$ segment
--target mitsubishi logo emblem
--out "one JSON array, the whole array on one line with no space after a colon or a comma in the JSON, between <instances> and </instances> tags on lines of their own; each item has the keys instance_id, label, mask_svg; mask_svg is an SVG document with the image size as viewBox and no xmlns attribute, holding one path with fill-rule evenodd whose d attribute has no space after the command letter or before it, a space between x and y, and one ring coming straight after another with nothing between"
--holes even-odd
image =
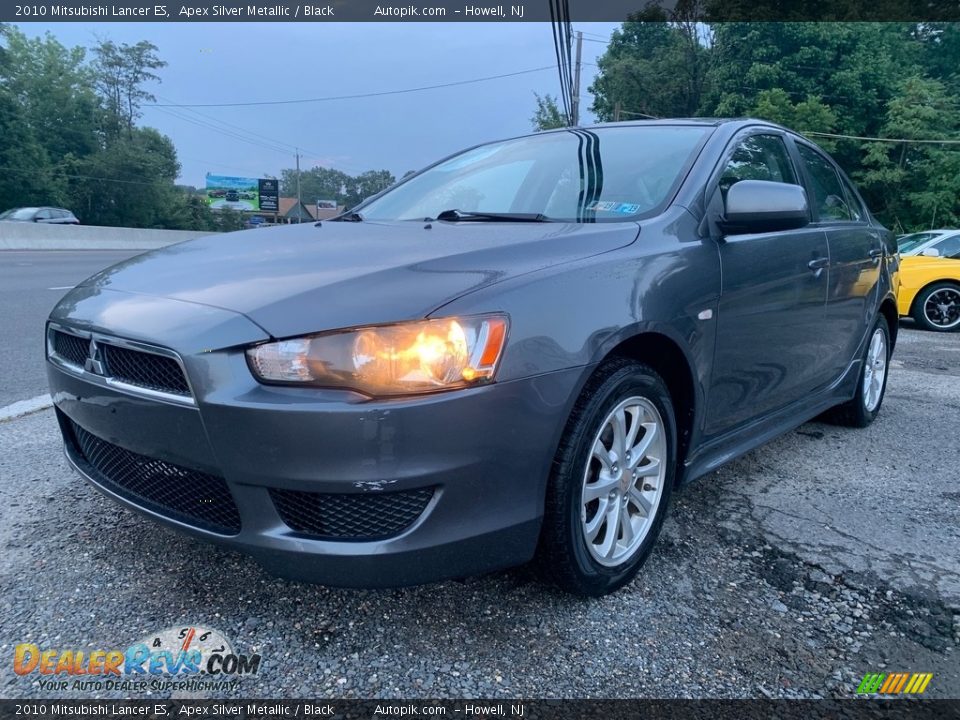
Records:
<instances>
[{"instance_id":1,"label":"mitsubishi logo emblem","mask_svg":"<svg viewBox=\"0 0 960 720\"><path fill-rule=\"evenodd\" d=\"M101 376L106 374L99 347L95 339L91 338L88 351L88 356L85 361L84 366L85 371Z\"/></svg>"}]
</instances>

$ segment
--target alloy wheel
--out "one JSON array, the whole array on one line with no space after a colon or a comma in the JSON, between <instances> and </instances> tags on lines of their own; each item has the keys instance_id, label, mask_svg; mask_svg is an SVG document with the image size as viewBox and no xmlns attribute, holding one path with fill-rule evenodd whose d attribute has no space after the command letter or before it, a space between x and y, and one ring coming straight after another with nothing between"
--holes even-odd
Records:
<instances>
[{"instance_id":1,"label":"alloy wheel","mask_svg":"<svg viewBox=\"0 0 960 720\"><path fill-rule=\"evenodd\" d=\"M873 412L879 405L882 395L887 368L887 345L886 336L881 328L876 328L873 333L867 353L863 377L862 395L865 409L869 412Z\"/></svg>"},{"instance_id":2,"label":"alloy wheel","mask_svg":"<svg viewBox=\"0 0 960 720\"><path fill-rule=\"evenodd\" d=\"M613 567L623 564L633 557L653 526L663 492L666 474L667 442L663 420L657 408L646 398L634 396L620 402L605 418L593 441L591 455L584 474L581 501L581 529L589 551L594 560L604 566Z\"/></svg>"},{"instance_id":3,"label":"alloy wheel","mask_svg":"<svg viewBox=\"0 0 960 720\"><path fill-rule=\"evenodd\" d=\"M942 329L949 329L960 326L960 289L949 287L943 287L930 294L924 304L924 315L931 324Z\"/></svg>"}]
</instances>

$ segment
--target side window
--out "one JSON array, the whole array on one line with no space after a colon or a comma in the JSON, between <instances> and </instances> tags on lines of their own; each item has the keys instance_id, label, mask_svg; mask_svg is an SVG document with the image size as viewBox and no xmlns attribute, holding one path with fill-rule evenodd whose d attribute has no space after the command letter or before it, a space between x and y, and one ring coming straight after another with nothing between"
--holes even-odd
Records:
<instances>
[{"instance_id":1,"label":"side window","mask_svg":"<svg viewBox=\"0 0 960 720\"><path fill-rule=\"evenodd\" d=\"M954 235L939 242L933 245L939 252L940 257L955 259L960 259L960 235Z\"/></svg>"},{"instance_id":2,"label":"side window","mask_svg":"<svg viewBox=\"0 0 960 720\"><path fill-rule=\"evenodd\" d=\"M797 143L799 154L809 173L813 191L814 203L818 209L820 221L849 221L854 219L846 200L839 176L830 162L824 157L808 146Z\"/></svg>"},{"instance_id":3,"label":"side window","mask_svg":"<svg viewBox=\"0 0 960 720\"><path fill-rule=\"evenodd\" d=\"M749 136L740 142L730 159L719 180L719 186L725 202L729 187L741 180L761 180L791 184L797 184L797 179L783 140L779 136L758 134Z\"/></svg>"},{"instance_id":4,"label":"side window","mask_svg":"<svg viewBox=\"0 0 960 720\"><path fill-rule=\"evenodd\" d=\"M35 217L39 220L49 220L52 216L50 210L44 209L40 209L37 213Z\"/></svg>"},{"instance_id":5,"label":"side window","mask_svg":"<svg viewBox=\"0 0 960 720\"><path fill-rule=\"evenodd\" d=\"M851 215L851 219L858 222L866 220L865 212L855 192L847 180L841 174L840 178L844 192L845 199Z\"/></svg>"}]
</instances>

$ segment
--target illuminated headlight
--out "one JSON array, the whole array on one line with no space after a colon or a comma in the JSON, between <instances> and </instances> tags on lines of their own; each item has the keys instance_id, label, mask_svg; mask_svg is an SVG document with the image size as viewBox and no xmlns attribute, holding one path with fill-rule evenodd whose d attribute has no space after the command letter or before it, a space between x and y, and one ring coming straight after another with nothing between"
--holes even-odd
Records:
<instances>
[{"instance_id":1,"label":"illuminated headlight","mask_svg":"<svg viewBox=\"0 0 960 720\"><path fill-rule=\"evenodd\" d=\"M248 363L257 380L270 384L300 384L324 387L352 389L373 396L388 396L460 388L492 381L506 340L508 324L504 315L480 316L419 321L346 330L258 345L247 350Z\"/></svg>"}]
</instances>

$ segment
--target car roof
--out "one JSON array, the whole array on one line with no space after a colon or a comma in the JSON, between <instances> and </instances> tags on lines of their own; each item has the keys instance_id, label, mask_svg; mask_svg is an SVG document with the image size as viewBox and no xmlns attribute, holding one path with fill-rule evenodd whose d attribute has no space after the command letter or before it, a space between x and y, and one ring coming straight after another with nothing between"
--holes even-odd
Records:
<instances>
[{"instance_id":1,"label":"car roof","mask_svg":"<svg viewBox=\"0 0 960 720\"><path fill-rule=\"evenodd\" d=\"M765 120L747 117L739 118L672 118L640 119L624 121L597 123L586 125L559 128L532 133L516 138L580 130L590 130L611 128L634 127L668 127L673 126L714 128L727 127L731 133L736 133L742 128L759 126L772 128L789 133L796 137L803 138L802 134L787 127Z\"/></svg>"},{"instance_id":2,"label":"car roof","mask_svg":"<svg viewBox=\"0 0 960 720\"><path fill-rule=\"evenodd\" d=\"M945 235L960 232L960 229L954 228L946 228L944 229L939 229L921 230L906 234L900 237L906 237L914 235L928 234L933 235Z\"/></svg>"}]
</instances>

